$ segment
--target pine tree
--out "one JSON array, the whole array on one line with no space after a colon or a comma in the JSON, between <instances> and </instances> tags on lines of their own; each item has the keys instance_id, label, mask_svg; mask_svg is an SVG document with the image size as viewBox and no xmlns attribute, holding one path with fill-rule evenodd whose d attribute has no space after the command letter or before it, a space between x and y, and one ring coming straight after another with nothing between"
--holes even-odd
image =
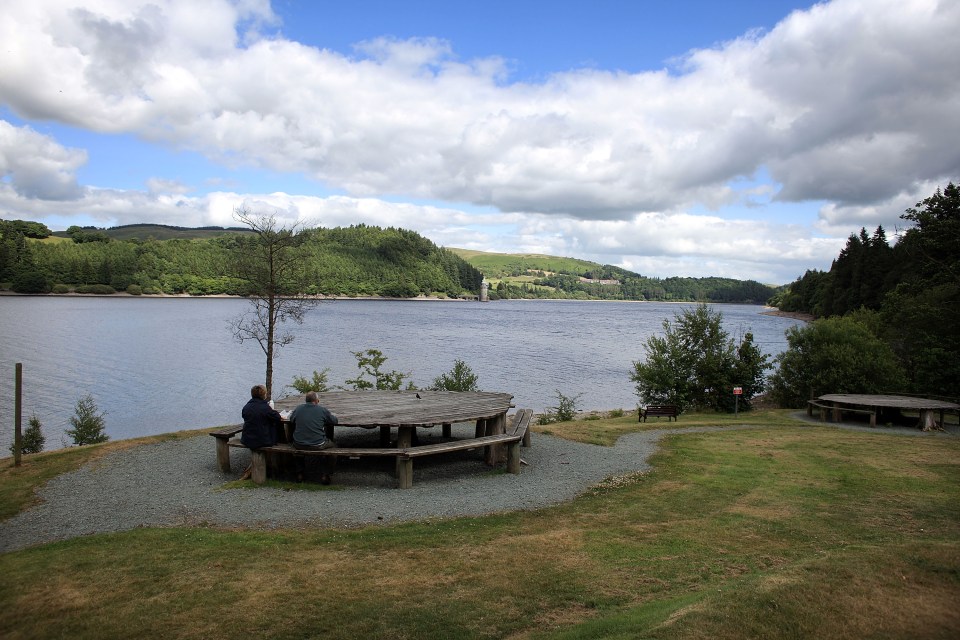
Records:
<instances>
[{"instance_id":1,"label":"pine tree","mask_svg":"<svg viewBox=\"0 0 960 640\"><path fill-rule=\"evenodd\" d=\"M109 436L104 432L105 426L103 415L98 409L92 396L88 394L77 401L74 416L69 419L73 429L66 429L65 433L73 439L75 445L80 446L105 442L109 440Z\"/></svg>"},{"instance_id":2,"label":"pine tree","mask_svg":"<svg viewBox=\"0 0 960 640\"><path fill-rule=\"evenodd\" d=\"M22 435L21 442L21 454L28 454L39 453L44 449L45 443L45 437L42 432L42 426L38 417L35 414L30 417L27 428ZM11 444L10 449L12 454L16 455L15 444Z\"/></svg>"}]
</instances>

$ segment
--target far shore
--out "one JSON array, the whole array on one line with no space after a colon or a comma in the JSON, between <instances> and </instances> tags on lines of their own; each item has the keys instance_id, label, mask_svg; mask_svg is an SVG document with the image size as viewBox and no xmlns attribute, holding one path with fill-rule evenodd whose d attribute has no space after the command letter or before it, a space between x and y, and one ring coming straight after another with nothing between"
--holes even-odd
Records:
<instances>
[{"instance_id":1,"label":"far shore","mask_svg":"<svg viewBox=\"0 0 960 640\"><path fill-rule=\"evenodd\" d=\"M72 292L64 293L18 293L7 290L0 290L0 296L45 297L161 299L233 299L244 300L249 298L242 296L223 294L196 295L186 294L146 294L136 295L121 291L110 294L93 294ZM316 295L307 297L307 299L322 301L356 300L361 301L413 301L436 302L479 302L478 298L439 297L422 295L414 297L403 298L376 296L338 296ZM682 304L696 304L698 301L668 300L617 300L553 298L511 298L505 300L530 302L547 301L576 303L581 302L608 302ZM761 315L767 315L791 318L808 322L815 319L814 315L796 312L784 312L772 307L765 307ZM722 303L718 302L713 304L751 304L738 302L730 303ZM497 302L502 300L489 300L489 302Z\"/></svg>"}]
</instances>

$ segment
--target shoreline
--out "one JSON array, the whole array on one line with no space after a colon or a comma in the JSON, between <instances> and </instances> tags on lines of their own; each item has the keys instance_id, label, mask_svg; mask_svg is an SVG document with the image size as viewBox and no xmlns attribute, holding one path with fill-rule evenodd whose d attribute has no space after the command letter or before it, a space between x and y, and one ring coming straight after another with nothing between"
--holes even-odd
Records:
<instances>
[{"instance_id":1,"label":"shoreline","mask_svg":"<svg viewBox=\"0 0 960 640\"><path fill-rule=\"evenodd\" d=\"M816 316L807 313L799 312L782 311L774 307L769 307L764 305L765 311L761 312L761 315L765 315L795 319L808 323L816 320Z\"/></svg>"},{"instance_id":2,"label":"shoreline","mask_svg":"<svg viewBox=\"0 0 960 640\"><path fill-rule=\"evenodd\" d=\"M19 293L8 290L0 290L0 297L51 297L74 298L115 298L138 299L226 299L249 300L251 297L227 294L194 295L188 294L146 294L136 295L121 291L110 294L79 293L75 292L59 293ZM404 298L377 296L338 296L317 295L305 297L307 300L326 301L389 301L438 302L480 302L479 298L443 297L421 295ZM687 304L701 304L694 300L626 300L551 298L509 298L485 301L491 303L504 301L533 302L547 301L576 303L591 302L614 303L632 303L647 304L651 303L680 305ZM769 311L762 311L760 315L766 315L793 318L804 321L811 321L816 318L809 314L794 312L783 312L760 303L740 302L707 302L712 305L741 305L762 307Z\"/></svg>"}]
</instances>

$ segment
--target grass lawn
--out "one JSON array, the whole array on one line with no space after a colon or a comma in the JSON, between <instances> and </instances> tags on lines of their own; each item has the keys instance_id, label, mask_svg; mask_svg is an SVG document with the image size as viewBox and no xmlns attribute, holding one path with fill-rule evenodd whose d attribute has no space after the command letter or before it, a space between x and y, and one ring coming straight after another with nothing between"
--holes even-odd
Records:
<instances>
[{"instance_id":1,"label":"grass lawn","mask_svg":"<svg viewBox=\"0 0 960 640\"><path fill-rule=\"evenodd\" d=\"M741 415L736 422L762 425L758 429L682 434L665 438L649 473L608 479L568 504L538 511L352 529L233 531L205 528L140 529L123 533L93 536L0 555L0 637L410 638L957 638L960 628L960 438L856 432L798 423L780 411ZM31 472L0 468L0 507L7 516L21 507L23 490L99 451L87 448L27 457ZM732 423L732 416L682 416L679 423L656 422L641 425L630 414L621 418L587 420L536 427L567 438L605 443L630 430Z\"/></svg>"}]
</instances>

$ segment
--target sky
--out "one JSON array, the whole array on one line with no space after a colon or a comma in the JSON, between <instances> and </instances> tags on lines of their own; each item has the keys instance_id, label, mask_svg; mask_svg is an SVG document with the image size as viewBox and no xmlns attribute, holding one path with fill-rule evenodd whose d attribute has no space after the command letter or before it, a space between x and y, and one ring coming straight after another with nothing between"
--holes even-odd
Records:
<instances>
[{"instance_id":1,"label":"sky","mask_svg":"<svg viewBox=\"0 0 960 640\"><path fill-rule=\"evenodd\" d=\"M650 277L721 276L786 285L810 269L828 269L851 233L883 226L891 242L904 227L903 211L960 176L960 5L956 0L728 0L423 0L33 0L0 3L0 218L41 221L56 231L75 224L102 227L139 223L236 226L236 209L276 215L283 224L331 227L364 224L413 229L441 246L507 253L545 253L617 265Z\"/></svg>"}]
</instances>

